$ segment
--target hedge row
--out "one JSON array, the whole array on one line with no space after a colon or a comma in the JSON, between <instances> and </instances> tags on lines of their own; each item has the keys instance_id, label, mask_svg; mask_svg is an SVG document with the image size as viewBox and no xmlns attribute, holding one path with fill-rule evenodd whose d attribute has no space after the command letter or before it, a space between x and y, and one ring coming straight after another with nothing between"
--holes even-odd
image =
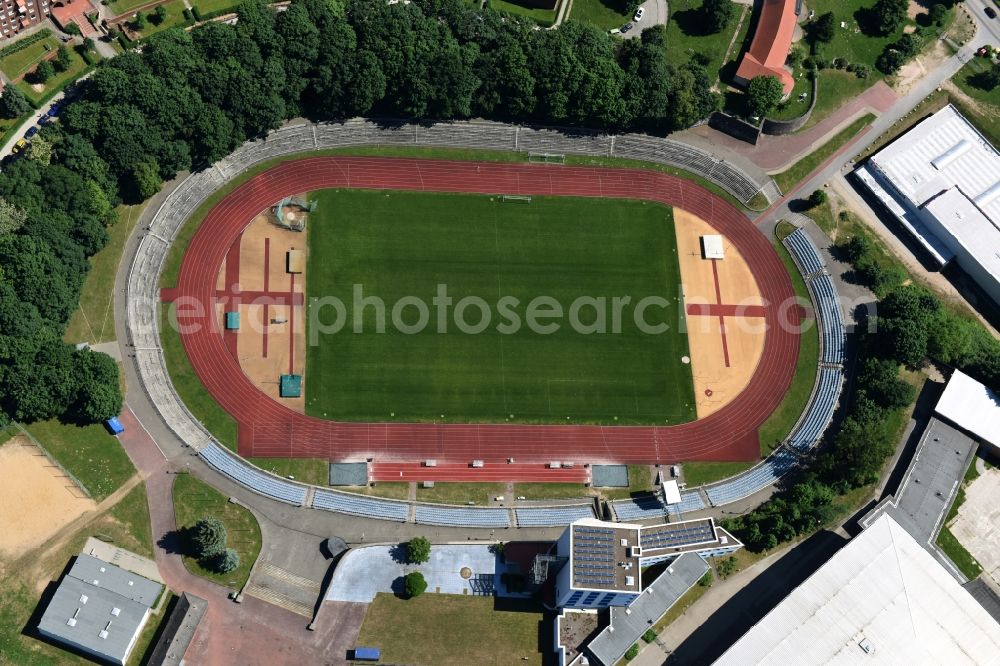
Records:
<instances>
[{"instance_id":1,"label":"hedge row","mask_svg":"<svg viewBox=\"0 0 1000 666\"><path fill-rule=\"evenodd\" d=\"M20 51L35 43L44 40L52 35L52 31L46 28L25 38L0 49L0 58Z\"/></svg>"}]
</instances>

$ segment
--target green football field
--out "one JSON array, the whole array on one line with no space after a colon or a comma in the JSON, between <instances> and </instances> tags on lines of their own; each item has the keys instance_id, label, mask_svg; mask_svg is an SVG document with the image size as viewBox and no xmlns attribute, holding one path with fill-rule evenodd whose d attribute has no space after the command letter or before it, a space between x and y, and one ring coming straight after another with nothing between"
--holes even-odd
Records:
<instances>
[{"instance_id":1,"label":"green football field","mask_svg":"<svg viewBox=\"0 0 1000 666\"><path fill-rule=\"evenodd\" d=\"M329 190L313 194L318 204L309 221L306 411L310 415L346 421L408 421L651 424L678 423L695 419L691 371L681 359L689 353L679 306L679 273L671 209L647 202L535 196L530 202L504 202L494 196ZM384 333L378 333L380 315L375 304L356 308L358 284L364 298L376 297L384 303ZM642 314L643 328L636 323L636 304L648 296L666 300L648 305ZM461 329L455 319L459 309L465 324ZM441 299L442 284L451 303Z\"/></svg>"}]
</instances>

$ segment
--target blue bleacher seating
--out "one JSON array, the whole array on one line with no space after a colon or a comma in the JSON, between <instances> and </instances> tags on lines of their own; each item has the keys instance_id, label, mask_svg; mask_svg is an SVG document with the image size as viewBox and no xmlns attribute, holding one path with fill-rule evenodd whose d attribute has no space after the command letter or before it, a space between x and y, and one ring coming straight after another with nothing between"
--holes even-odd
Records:
<instances>
[{"instance_id":1,"label":"blue bleacher seating","mask_svg":"<svg viewBox=\"0 0 1000 666\"><path fill-rule=\"evenodd\" d=\"M281 501L301 506L305 500L307 490L305 486L286 481L268 474L247 464L231 455L214 442L210 442L199 452L203 459L216 470L248 488L256 492Z\"/></svg>"},{"instance_id":2,"label":"blue bleacher seating","mask_svg":"<svg viewBox=\"0 0 1000 666\"><path fill-rule=\"evenodd\" d=\"M813 292L818 310L818 316L820 320L823 345L823 362L834 364L843 364L845 356L845 340L844 323L838 303L837 293L831 278L827 275L822 275L810 281L809 285Z\"/></svg>"},{"instance_id":3,"label":"blue bleacher seating","mask_svg":"<svg viewBox=\"0 0 1000 666\"><path fill-rule=\"evenodd\" d=\"M317 489L314 494L312 505L314 508L345 513L367 517L402 522L406 522L410 507L404 502L386 500L343 492L321 489Z\"/></svg>"},{"instance_id":4,"label":"blue bleacher seating","mask_svg":"<svg viewBox=\"0 0 1000 666\"><path fill-rule=\"evenodd\" d=\"M784 243L801 267L803 274L807 275L821 271L824 265L821 257L816 247L808 237L805 232L800 229L797 229L786 237Z\"/></svg>"},{"instance_id":5,"label":"blue bleacher seating","mask_svg":"<svg viewBox=\"0 0 1000 666\"><path fill-rule=\"evenodd\" d=\"M760 464L743 474L705 490L713 506L719 506L733 502L746 497L773 484L796 464L796 456L786 448L781 448Z\"/></svg>"},{"instance_id":6,"label":"blue bleacher seating","mask_svg":"<svg viewBox=\"0 0 1000 666\"><path fill-rule=\"evenodd\" d=\"M612 501L612 505L616 516L623 521L662 518L666 509L672 515L705 509L704 502L696 491L681 494L681 503L676 506L666 507L660 499L652 495L634 497L626 500Z\"/></svg>"},{"instance_id":7,"label":"blue bleacher seating","mask_svg":"<svg viewBox=\"0 0 1000 666\"><path fill-rule=\"evenodd\" d=\"M576 505L549 507L528 507L514 509L518 525L524 527L563 526L583 518L594 518L593 508L591 504Z\"/></svg>"},{"instance_id":8,"label":"blue bleacher seating","mask_svg":"<svg viewBox=\"0 0 1000 666\"><path fill-rule=\"evenodd\" d=\"M789 438L789 445L797 451L806 452L818 443L835 410L843 381L842 372L836 368L821 368L819 385L815 394L800 425Z\"/></svg>"},{"instance_id":9,"label":"blue bleacher seating","mask_svg":"<svg viewBox=\"0 0 1000 666\"><path fill-rule=\"evenodd\" d=\"M415 522L422 524L449 526L487 527L500 527L505 528L511 526L507 509L440 506L418 504L415 510Z\"/></svg>"}]
</instances>

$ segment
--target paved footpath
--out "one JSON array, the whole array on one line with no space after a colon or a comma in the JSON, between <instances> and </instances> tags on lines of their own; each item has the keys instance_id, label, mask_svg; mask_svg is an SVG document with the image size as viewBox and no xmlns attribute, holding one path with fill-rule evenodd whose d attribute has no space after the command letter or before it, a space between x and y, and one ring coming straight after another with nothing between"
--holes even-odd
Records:
<instances>
[{"instance_id":1,"label":"paved footpath","mask_svg":"<svg viewBox=\"0 0 1000 666\"><path fill-rule=\"evenodd\" d=\"M322 622L315 632L307 631L308 619L249 596L240 604L230 601L226 588L191 574L184 566L181 556L164 548L163 537L176 529L172 498L173 470L155 443L130 410L126 409L120 417L127 430L119 436L123 446L146 483L156 562L163 580L175 592L186 591L208 600L207 611L186 655L186 660L192 664L219 665L240 664L269 666L309 664L346 664L347 650L352 647L364 616L365 605L325 603Z\"/></svg>"}]
</instances>

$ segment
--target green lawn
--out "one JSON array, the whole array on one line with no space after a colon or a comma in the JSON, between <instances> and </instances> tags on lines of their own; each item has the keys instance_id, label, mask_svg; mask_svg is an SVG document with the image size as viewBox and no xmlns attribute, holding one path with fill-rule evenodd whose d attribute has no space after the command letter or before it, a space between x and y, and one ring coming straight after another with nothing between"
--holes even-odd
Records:
<instances>
[{"instance_id":1,"label":"green lawn","mask_svg":"<svg viewBox=\"0 0 1000 666\"><path fill-rule=\"evenodd\" d=\"M514 2L506 0L489 0L488 4L488 8L498 11L506 12L528 18L533 20L540 25L544 27L551 26L555 21L556 11L547 9L526 7Z\"/></svg>"},{"instance_id":2,"label":"green lawn","mask_svg":"<svg viewBox=\"0 0 1000 666\"><path fill-rule=\"evenodd\" d=\"M142 214L145 204L134 206L120 205L117 210L117 222L108 229L109 240L107 245L90 259L90 269L81 292L79 307L72 315L63 339L71 344L84 341L94 344L114 340L116 336L113 317L113 290L115 277L126 240Z\"/></svg>"},{"instance_id":3,"label":"green lawn","mask_svg":"<svg viewBox=\"0 0 1000 666\"><path fill-rule=\"evenodd\" d=\"M387 482L381 481L374 486L368 486L357 488L344 488L345 491L356 493L392 499L408 499L409 493L409 482Z\"/></svg>"},{"instance_id":4,"label":"green lawn","mask_svg":"<svg viewBox=\"0 0 1000 666\"><path fill-rule=\"evenodd\" d=\"M440 666L476 664L480 666L498 666L512 664L539 665L543 663L542 647L551 645L551 626L544 618L541 607L531 604L517 605L513 602L505 603L505 610L496 610L497 599L488 597L436 594L430 590L418 598L403 600L391 594L380 593L368 608L356 645L380 647L384 663L431 664Z\"/></svg>"},{"instance_id":5,"label":"green lawn","mask_svg":"<svg viewBox=\"0 0 1000 666\"><path fill-rule=\"evenodd\" d=\"M62 72L58 72L44 84L30 84L25 79L16 84L34 105L38 107L57 92L68 84L74 81L87 70L88 66L76 50L77 49L69 49L71 64L68 69ZM100 56L95 53L93 57L96 61Z\"/></svg>"},{"instance_id":6,"label":"green lawn","mask_svg":"<svg viewBox=\"0 0 1000 666\"><path fill-rule=\"evenodd\" d=\"M715 482L738 474L753 466L756 462L691 462L683 464L683 478L686 485L690 488Z\"/></svg>"},{"instance_id":7,"label":"green lawn","mask_svg":"<svg viewBox=\"0 0 1000 666\"><path fill-rule=\"evenodd\" d=\"M471 501L478 505L489 505L496 504L494 497L506 494L506 483L454 483L437 483L431 488L423 488L418 484L417 488L416 499L423 502L450 504L466 504Z\"/></svg>"},{"instance_id":8,"label":"green lawn","mask_svg":"<svg viewBox=\"0 0 1000 666\"><path fill-rule=\"evenodd\" d=\"M667 55L670 62L680 66L689 61L693 53L698 53L708 58L709 62L706 68L710 78L720 77L724 81L729 79L735 70L735 65L724 68L727 50L739 23L742 8L737 6L730 21L719 33L705 34L702 27L704 23L700 13L702 2L698 0L679 0L669 4L670 16L667 25ZM741 27L729 59L738 61L740 49L750 25L750 18L745 18Z\"/></svg>"},{"instance_id":9,"label":"green lawn","mask_svg":"<svg viewBox=\"0 0 1000 666\"><path fill-rule=\"evenodd\" d=\"M875 115L868 113L853 122L820 147L804 157L784 171L772 176L783 193L787 194L797 185L858 134L862 129L875 120Z\"/></svg>"},{"instance_id":10,"label":"green lawn","mask_svg":"<svg viewBox=\"0 0 1000 666\"><path fill-rule=\"evenodd\" d=\"M136 472L118 440L110 435L102 425L78 426L62 424L55 420L32 423L26 429L57 461L86 487L96 501L100 501L115 491Z\"/></svg>"},{"instance_id":11,"label":"green lawn","mask_svg":"<svg viewBox=\"0 0 1000 666\"><path fill-rule=\"evenodd\" d=\"M233 9L240 4L238 1L230 0L196 0L191 4L197 8L202 15L204 15L224 10Z\"/></svg>"},{"instance_id":12,"label":"green lawn","mask_svg":"<svg viewBox=\"0 0 1000 666\"><path fill-rule=\"evenodd\" d=\"M170 316L169 304L163 304L161 308L160 325L160 338L167 368L175 389L183 402L191 412L215 437L219 443L235 452L237 443L237 428L235 420L222 408L208 392L194 371L175 325L175 319Z\"/></svg>"},{"instance_id":13,"label":"green lawn","mask_svg":"<svg viewBox=\"0 0 1000 666\"><path fill-rule=\"evenodd\" d=\"M282 477L292 477L299 482L315 485L326 486L329 481L329 462L321 459L292 459L251 457L247 459L250 463L270 472Z\"/></svg>"},{"instance_id":14,"label":"green lawn","mask_svg":"<svg viewBox=\"0 0 1000 666\"><path fill-rule=\"evenodd\" d=\"M574 0L568 19L575 21L586 22L604 30L621 27L632 19L631 15L626 13L626 3L613 0Z\"/></svg>"},{"instance_id":15,"label":"green lawn","mask_svg":"<svg viewBox=\"0 0 1000 666\"><path fill-rule=\"evenodd\" d=\"M588 500L592 499L592 491L582 484L562 483L518 483L514 485L513 497L523 496L528 500L557 499L583 499Z\"/></svg>"},{"instance_id":16,"label":"green lawn","mask_svg":"<svg viewBox=\"0 0 1000 666\"><path fill-rule=\"evenodd\" d=\"M229 502L226 496L189 474L177 474L174 479L173 498L176 523L179 529L192 527L201 517L215 517L222 521L227 530L227 546L236 550L240 558L240 566L232 572L220 574L203 567L193 558L184 556L185 567L192 573L230 588L239 590L244 585L261 548L261 535L259 525L250 511L243 507Z\"/></svg>"},{"instance_id":17,"label":"green lawn","mask_svg":"<svg viewBox=\"0 0 1000 666\"><path fill-rule=\"evenodd\" d=\"M119 16L123 14L130 13L138 7L148 4L149 0L117 0L108 3L107 6L110 9L114 16Z\"/></svg>"},{"instance_id":18,"label":"green lawn","mask_svg":"<svg viewBox=\"0 0 1000 666\"><path fill-rule=\"evenodd\" d=\"M995 145L1000 145L1000 85L990 91L977 86L977 75L986 70L988 66L986 59L974 58L959 71L952 79L959 89L973 100L974 104L967 103L963 100L952 100L961 112Z\"/></svg>"},{"instance_id":19,"label":"green lawn","mask_svg":"<svg viewBox=\"0 0 1000 666\"><path fill-rule=\"evenodd\" d=\"M55 36L49 36L26 47L0 59L0 70L11 80L31 70L43 57L47 53L58 49L60 42Z\"/></svg>"},{"instance_id":20,"label":"green lawn","mask_svg":"<svg viewBox=\"0 0 1000 666\"><path fill-rule=\"evenodd\" d=\"M149 21L147 27L140 32L140 39L145 39L155 34L171 28L185 25L187 21L183 15L183 11L185 7L182 0L174 0L160 5L166 9L167 15L161 24L154 24L152 20L153 16L152 10L145 12Z\"/></svg>"},{"instance_id":21,"label":"green lawn","mask_svg":"<svg viewBox=\"0 0 1000 666\"><path fill-rule=\"evenodd\" d=\"M762 457L767 455L790 434L792 428L804 409L811 393L817 372L819 357L819 334L814 320L807 329L803 329L800 339L799 354L791 385L778 407L759 428L758 433ZM775 250L781 258L791 278L796 295L807 304L811 302L809 292L798 270L784 246L775 242ZM688 478L690 463L685 468L685 478ZM689 486L694 484L688 480Z\"/></svg>"},{"instance_id":22,"label":"green lawn","mask_svg":"<svg viewBox=\"0 0 1000 666\"><path fill-rule=\"evenodd\" d=\"M536 197L529 203L502 203L498 198L466 195L327 190L317 193L318 209L312 214L307 289L311 301L332 296L344 304L344 319L330 306L310 305L306 381L307 414L346 421L384 420L469 422L678 423L694 419L690 368L679 361L687 352L687 336L675 331L676 305L646 309L645 321L672 327L661 335L642 331L627 307L615 325L611 299L627 295L634 304L649 296L675 298L678 280L676 249L670 209L640 201ZM547 331L534 324L530 302L543 296L568 315ZM572 302L579 297L607 300L579 310L578 324L601 326L594 309L607 310L605 334L573 330ZM355 309L355 293L384 300L384 333L380 333L376 305ZM484 310L491 319L487 325L461 330L455 319L465 298L482 300L464 311L465 322L479 324ZM416 306L395 307L405 297L421 299L428 310L420 332L402 332L420 319ZM432 303L441 284L455 303L447 312ZM350 324L331 334L337 320Z\"/></svg>"}]
</instances>

